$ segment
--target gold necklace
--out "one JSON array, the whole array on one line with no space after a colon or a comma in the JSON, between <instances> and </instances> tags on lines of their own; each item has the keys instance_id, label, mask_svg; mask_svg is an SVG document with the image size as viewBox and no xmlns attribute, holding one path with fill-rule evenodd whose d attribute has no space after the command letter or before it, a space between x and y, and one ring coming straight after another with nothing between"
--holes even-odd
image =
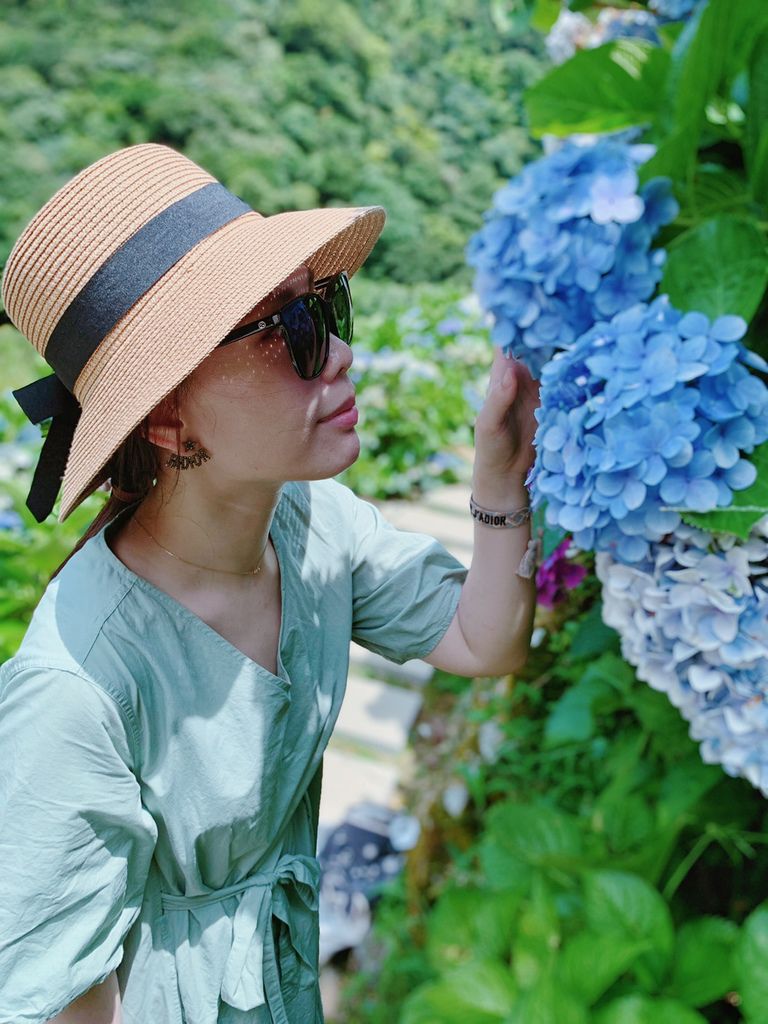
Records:
<instances>
[{"instance_id":1,"label":"gold necklace","mask_svg":"<svg viewBox=\"0 0 768 1024\"><path fill-rule=\"evenodd\" d=\"M165 552L175 558L183 562L192 566L210 571L238 575L256 575L261 572L263 558L269 543L269 536L260 556L259 564L256 569L243 572L241 571L220 569L201 565L183 558L161 545L140 520L138 520L135 515L131 518L150 538L153 542Z\"/></svg>"}]
</instances>

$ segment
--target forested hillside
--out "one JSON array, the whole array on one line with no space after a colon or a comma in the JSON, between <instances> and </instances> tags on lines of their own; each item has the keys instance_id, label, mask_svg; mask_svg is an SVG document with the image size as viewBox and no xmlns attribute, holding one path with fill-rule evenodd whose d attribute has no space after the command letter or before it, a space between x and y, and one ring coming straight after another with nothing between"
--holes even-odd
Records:
<instances>
[{"instance_id":1,"label":"forested hillside","mask_svg":"<svg viewBox=\"0 0 768 1024\"><path fill-rule=\"evenodd\" d=\"M443 0L438 4L417 0L294 0L189 0L167 5L138 0L98 3L93 0L4 0L0 49L0 265L27 220L66 178L109 151L141 140L167 143L199 162L263 214L319 205L383 204L389 221L366 270L367 277L400 281L437 281L454 276L469 282L463 249L493 194L534 152L521 122L520 93L540 73L540 42L501 2Z\"/></svg>"}]
</instances>

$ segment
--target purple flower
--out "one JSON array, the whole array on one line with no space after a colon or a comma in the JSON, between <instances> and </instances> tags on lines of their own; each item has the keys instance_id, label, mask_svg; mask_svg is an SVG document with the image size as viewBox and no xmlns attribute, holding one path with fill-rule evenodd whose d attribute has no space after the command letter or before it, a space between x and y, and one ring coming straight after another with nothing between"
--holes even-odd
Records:
<instances>
[{"instance_id":1,"label":"purple flower","mask_svg":"<svg viewBox=\"0 0 768 1024\"><path fill-rule=\"evenodd\" d=\"M551 608L560 603L565 599L567 591L575 588L585 577L587 570L585 566L569 561L567 556L571 543L571 538L565 538L550 554L541 564L536 574L537 596L538 603L545 607Z\"/></svg>"}]
</instances>

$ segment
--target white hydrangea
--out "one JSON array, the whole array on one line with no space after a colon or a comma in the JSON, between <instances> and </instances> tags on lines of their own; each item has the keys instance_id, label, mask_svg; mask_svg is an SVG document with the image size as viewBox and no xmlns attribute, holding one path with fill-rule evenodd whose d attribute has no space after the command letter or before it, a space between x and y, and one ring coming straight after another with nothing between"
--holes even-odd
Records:
<instances>
[{"instance_id":1,"label":"white hydrangea","mask_svg":"<svg viewBox=\"0 0 768 1024\"><path fill-rule=\"evenodd\" d=\"M710 533L681 524L669 542L653 545L654 558L641 567L619 564L606 552L596 553L596 572L603 585L603 618L620 636L623 656L635 667L638 677L666 695L690 724L689 735L700 743L701 758L707 763L719 763L730 776L744 776L768 797L768 560L768 515L755 525L746 543L731 535Z\"/></svg>"},{"instance_id":2,"label":"white hydrangea","mask_svg":"<svg viewBox=\"0 0 768 1024\"><path fill-rule=\"evenodd\" d=\"M563 9L545 39L545 46L548 54L553 63L558 65L565 62L573 56L577 49L582 49L588 46L594 31L592 23L585 15Z\"/></svg>"}]
</instances>

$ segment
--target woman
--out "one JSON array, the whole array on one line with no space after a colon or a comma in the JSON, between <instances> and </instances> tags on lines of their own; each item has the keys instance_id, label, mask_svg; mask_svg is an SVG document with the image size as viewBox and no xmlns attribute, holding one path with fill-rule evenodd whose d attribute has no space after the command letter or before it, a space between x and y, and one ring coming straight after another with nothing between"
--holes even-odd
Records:
<instances>
[{"instance_id":1,"label":"woman","mask_svg":"<svg viewBox=\"0 0 768 1024\"><path fill-rule=\"evenodd\" d=\"M0 845L0 1024L50 1020L152 1024L263 1022L310 1024L323 1021L319 992L316 841L322 758L343 698L351 638L397 662L416 657L466 677L512 671L526 660L534 604L525 478L533 457L537 387L520 364L495 356L488 396L477 421L474 481L475 547L469 572L431 537L394 530L370 504L331 479L357 458L349 280L371 251L385 220L381 207L298 211L263 218L195 164L164 145L141 144L108 155L73 178L37 213L13 248L3 278L3 301L11 318L56 371L15 394L32 421L53 417L27 504L42 522L62 485L60 522L97 486L110 480L111 500L48 586L18 653L0 669Z\"/></svg>"}]
</instances>

